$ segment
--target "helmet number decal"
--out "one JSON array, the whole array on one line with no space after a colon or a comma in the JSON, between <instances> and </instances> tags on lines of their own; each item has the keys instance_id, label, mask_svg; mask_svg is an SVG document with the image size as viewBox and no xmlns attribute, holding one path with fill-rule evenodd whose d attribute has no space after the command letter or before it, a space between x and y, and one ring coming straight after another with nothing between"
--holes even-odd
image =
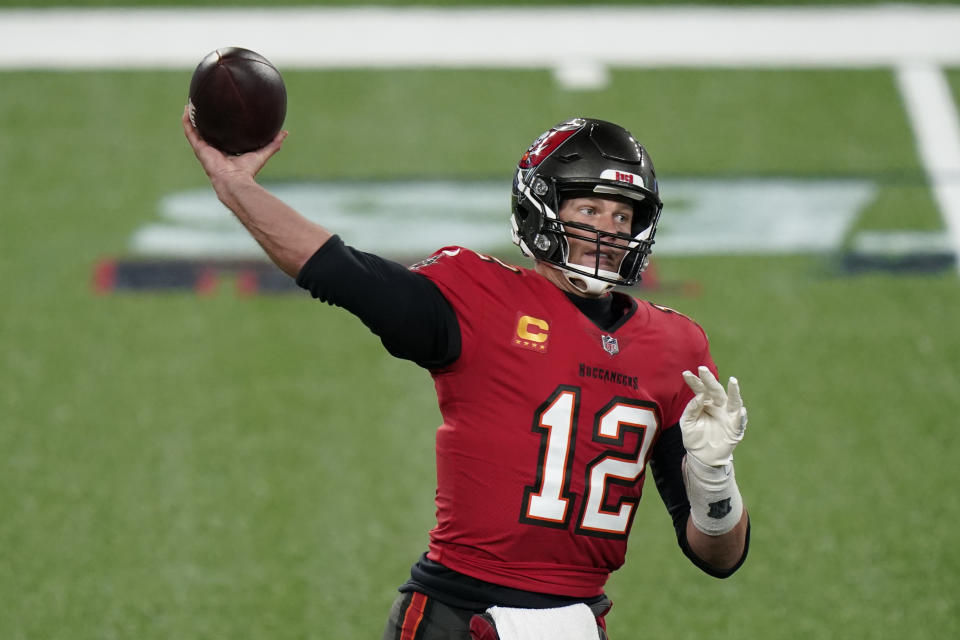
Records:
<instances>
[{"instance_id":1,"label":"helmet number decal","mask_svg":"<svg viewBox=\"0 0 960 640\"><path fill-rule=\"evenodd\" d=\"M579 418L580 388L561 384L538 409L534 418L533 431L541 434L541 444L535 484L525 487L520 522L554 528L568 528L576 496L571 490L571 479L581 472L585 480L582 500L576 522L575 533L602 537L619 538L626 537L631 527L639 497L622 496L615 505L607 504L611 486L616 485L628 487L636 484L644 472L648 452L659 427L659 421L652 403L621 397L614 398L594 416L592 441L605 446L607 450L584 464L575 458L577 424Z\"/></svg>"}]
</instances>

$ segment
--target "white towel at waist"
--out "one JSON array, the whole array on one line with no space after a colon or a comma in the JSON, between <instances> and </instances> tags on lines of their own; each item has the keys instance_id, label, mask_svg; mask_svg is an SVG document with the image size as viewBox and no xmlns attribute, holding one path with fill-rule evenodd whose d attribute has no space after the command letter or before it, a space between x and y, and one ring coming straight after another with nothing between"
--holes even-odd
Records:
<instances>
[{"instance_id":1,"label":"white towel at waist","mask_svg":"<svg viewBox=\"0 0 960 640\"><path fill-rule=\"evenodd\" d=\"M599 636L596 619L590 608L582 603L564 607L545 609L524 609L501 607L492 607L487 611L494 619L500 640L598 640Z\"/></svg>"}]
</instances>

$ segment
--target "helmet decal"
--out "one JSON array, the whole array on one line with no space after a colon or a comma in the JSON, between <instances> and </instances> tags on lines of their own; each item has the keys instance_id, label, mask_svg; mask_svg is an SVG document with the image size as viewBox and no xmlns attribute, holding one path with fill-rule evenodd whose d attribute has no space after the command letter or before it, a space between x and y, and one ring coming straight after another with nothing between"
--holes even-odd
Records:
<instances>
[{"instance_id":1,"label":"helmet decal","mask_svg":"<svg viewBox=\"0 0 960 640\"><path fill-rule=\"evenodd\" d=\"M546 195L549 191L549 186L543 179L538 176L534 179L533 186L533 190L536 195L541 197Z\"/></svg>"},{"instance_id":2,"label":"helmet decal","mask_svg":"<svg viewBox=\"0 0 960 640\"><path fill-rule=\"evenodd\" d=\"M538 166L543 160L549 156L564 142L580 129L585 124L585 120L581 118L576 118L560 124L543 134L534 141L522 157L519 164L520 168L527 169Z\"/></svg>"},{"instance_id":3,"label":"helmet decal","mask_svg":"<svg viewBox=\"0 0 960 640\"><path fill-rule=\"evenodd\" d=\"M645 186L642 176L629 172L613 169L603 170L600 176L601 179L607 179L619 182L623 182L643 187Z\"/></svg>"}]
</instances>

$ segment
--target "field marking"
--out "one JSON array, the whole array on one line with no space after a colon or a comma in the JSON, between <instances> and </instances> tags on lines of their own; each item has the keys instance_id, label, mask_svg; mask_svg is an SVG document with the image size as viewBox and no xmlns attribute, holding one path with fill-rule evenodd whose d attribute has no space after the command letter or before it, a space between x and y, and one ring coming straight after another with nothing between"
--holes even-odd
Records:
<instances>
[{"instance_id":1,"label":"field marking","mask_svg":"<svg viewBox=\"0 0 960 640\"><path fill-rule=\"evenodd\" d=\"M932 64L915 63L897 66L896 78L908 112L918 149L935 197L944 219L950 243L958 257L957 269L960 273L960 128L957 111L948 82L942 70Z\"/></svg>"},{"instance_id":2,"label":"field marking","mask_svg":"<svg viewBox=\"0 0 960 640\"><path fill-rule=\"evenodd\" d=\"M434 8L302 8L252 9L0 9L0 68L192 68L205 53L219 46L239 45L258 50L280 66L320 68L429 66L454 67L545 68L587 63L632 67L692 66L697 67L842 67L895 66L906 61L926 61L941 65L960 64L960 7L885 5L860 7L708 7ZM563 46L551 46L556 38L562 38ZM549 35L551 47L542 43Z\"/></svg>"},{"instance_id":3,"label":"field marking","mask_svg":"<svg viewBox=\"0 0 960 640\"><path fill-rule=\"evenodd\" d=\"M664 179L660 182L662 191L670 194L665 205L671 213L661 219L654 255L788 254L838 251L860 211L876 197L877 187L873 180L789 179ZM270 184L270 191L309 219L338 230L345 242L384 256L424 256L444 245L467 245L479 251L495 253L504 246L508 214L504 209L504 183L498 180L346 181L289 182ZM156 258L233 259L266 259L262 250L208 186L166 194L158 204L158 219L136 229L128 245L134 255Z\"/></svg>"},{"instance_id":4,"label":"field marking","mask_svg":"<svg viewBox=\"0 0 960 640\"><path fill-rule=\"evenodd\" d=\"M960 7L940 6L881 5L860 7L715 7L428 8L132 9L0 9L0 69L192 69L205 52L220 46L239 45L258 50L282 68L552 68L559 83L571 88L597 88L605 83L605 68L697 67L832 68L886 67L894 69L919 150L960 267L960 136L955 105L940 67L960 64ZM543 35L565 35L562 48L541 45ZM594 35L603 33L602 47Z\"/></svg>"}]
</instances>

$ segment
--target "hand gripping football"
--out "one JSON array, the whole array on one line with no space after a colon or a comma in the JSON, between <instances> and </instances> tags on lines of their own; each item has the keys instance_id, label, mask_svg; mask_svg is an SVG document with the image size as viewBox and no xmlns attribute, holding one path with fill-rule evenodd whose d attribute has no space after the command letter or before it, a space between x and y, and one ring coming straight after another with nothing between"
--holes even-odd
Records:
<instances>
[{"instance_id":1,"label":"hand gripping football","mask_svg":"<svg viewBox=\"0 0 960 640\"><path fill-rule=\"evenodd\" d=\"M261 148L270 142L280 130L285 119L287 102L285 84L278 69L261 55L253 51L237 47L219 48L205 56L194 71L189 88L189 112L191 122L205 141L225 153L240 154Z\"/></svg>"}]
</instances>

